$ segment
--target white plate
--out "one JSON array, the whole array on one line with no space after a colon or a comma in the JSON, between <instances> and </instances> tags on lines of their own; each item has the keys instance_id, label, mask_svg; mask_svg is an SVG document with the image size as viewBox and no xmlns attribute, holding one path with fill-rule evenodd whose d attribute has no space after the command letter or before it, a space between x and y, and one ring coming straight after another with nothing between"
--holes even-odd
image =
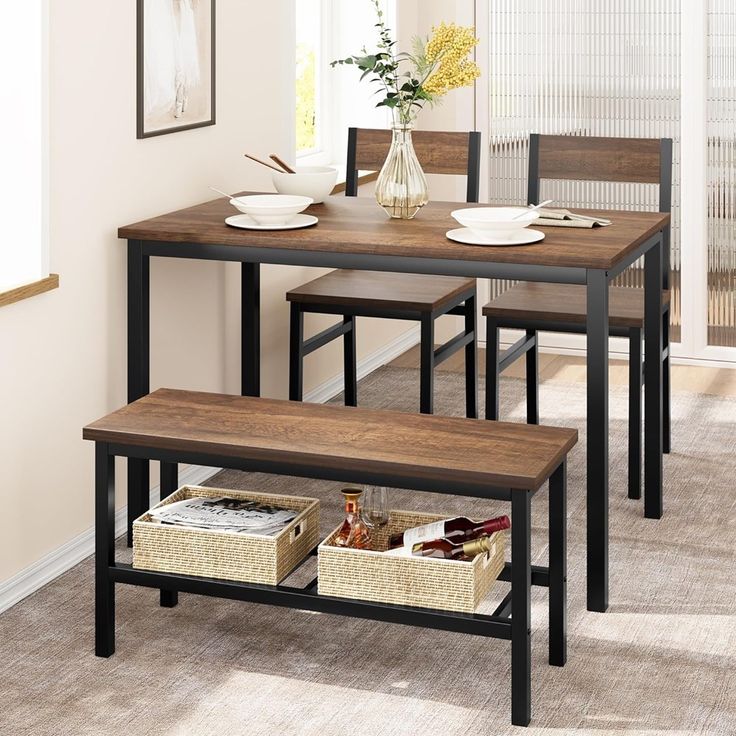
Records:
<instances>
[{"instance_id":1,"label":"white plate","mask_svg":"<svg viewBox=\"0 0 736 736\"><path fill-rule=\"evenodd\" d=\"M259 224L253 220L250 216L244 214L228 217L224 222L230 226L242 229L267 231L288 230L304 228L312 226L318 223L318 218L312 215L298 214L294 216L292 220L285 224L276 225L270 224Z\"/></svg>"},{"instance_id":2,"label":"white plate","mask_svg":"<svg viewBox=\"0 0 736 736\"><path fill-rule=\"evenodd\" d=\"M465 244L485 246L514 246L534 243L542 240L545 236L544 232L528 228L524 228L510 238L506 239L500 239L482 238L468 228L459 228L447 232L446 235L450 240Z\"/></svg>"}]
</instances>

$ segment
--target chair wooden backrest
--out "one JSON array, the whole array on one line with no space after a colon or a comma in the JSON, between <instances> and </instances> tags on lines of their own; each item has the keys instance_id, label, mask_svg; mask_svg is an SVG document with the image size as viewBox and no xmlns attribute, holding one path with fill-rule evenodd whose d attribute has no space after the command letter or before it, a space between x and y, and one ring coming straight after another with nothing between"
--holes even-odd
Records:
<instances>
[{"instance_id":1,"label":"chair wooden backrest","mask_svg":"<svg viewBox=\"0 0 736 736\"><path fill-rule=\"evenodd\" d=\"M463 175L467 177L466 201L475 203L479 202L481 138L480 132L457 132L413 131L412 138L417 157L425 173L436 174ZM350 128L348 138L346 185L346 196L357 196L359 170L370 171L377 171L381 169L388 154L392 138L392 131L384 129L372 129Z\"/></svg>"},{"instance_id":2,"label":"chair wooden backrest","mask_svg":"<svg viewBox=\"0 0 736 736\"><path fill-rule=\"evenodd\" d=\"M672 163L672 138L651 139L530 134L527 202L534 205L540 201L540 180L545 179L652 184L657 184L659 188L659 211L671 213ZM669 288L670 274L669 229L664 235L663 252L663 287Z\"/></svg>"}]
</instances>

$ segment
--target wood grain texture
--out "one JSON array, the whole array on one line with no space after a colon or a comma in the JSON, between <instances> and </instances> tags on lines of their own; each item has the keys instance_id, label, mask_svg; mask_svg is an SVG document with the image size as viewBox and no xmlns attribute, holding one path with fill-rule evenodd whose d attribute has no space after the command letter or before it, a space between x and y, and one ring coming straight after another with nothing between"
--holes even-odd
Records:
<instances>
[{"instance_id":1,"label":"wood grain texture","mask_svg":"<svg viewBox=\"0 0 736 736\"><path fill-rule=\"evenodd\" d=\"M546 240L530 245L497 248L470 246L452 242L446 238L446 232L458 226L450 213L459 207L457 203L431 202L412 220L390 219L370 198L331 196L322 204L312 206L305 211L320 218L320 222L315 227L290 231L247 231L228 227L223 220L237 211L223 198L120 228L119 238L170 243L172 257L176 257L176 243L190 243L333 253L361 254L378 256L444 259L451 261L483 262L607 269L612 268L647 239L669 223L669 215L664 213L585 210L581 212L610 218L614 224L597 230L568 228L545 228Z\"/></svg>"},{"instance_id":2,"label":"wood grain texture","mask_svg":"<svg viewBox=\"0 0 736 736\"><path fill-rule=\"evenodd\" d=\"M59 274L51 274L47 277L39 280L7 291L0 292L0 307L8 305L34 296L55 289L59 287Z\"/></svg>"},{"instance_id":3,"label":"wood grain texture","mask_svg":"<svg viewBox=\"0 0 736 736\"><path fill-rule=\"evenodd\" d=\"M587 315L586 296L586 287L575 285L521 282L500 295L483 307L483 316L491 316L501 319L526 319L545 322L565 322L575 324L585 324ZM644 290L630 287L609 287L609 322L610 326L629 327L644 327ZM670 301L670 291L662 291L663 305Z\"/></svg>"},{"instance_id":4,"label":"wood grain texture","mask_svg":"<svg viewBox=\"0 0 736 736\"><path fill-rule=\"evenodd\" d=\"M377 180L379 173L378 171L367 171L359 174L358 179L358 187ZM346 181L338 181L330 194L334 195L345 192L346 186Z\"/></svg>"},{"instance_id":5,"label":"wood grain texture","mask_svg":"<svg viewBox=\"0 0 736 736\"><path fill-rule=\"evenodd\" d=\"M420 311L430 311L445 305L464 292L475 289L476 280L455 277L352 270L336 270L286 293L286 300L306 304L314 304L404 309Z\"/></svg>"},{"instance_id":6,"label":"wood grain texture","mask_svg":"<svg viewBox=\"0 0 736 736\"><path fill-rule=\"evenodd\" d=\"M175 451L205 453L224 457L298 464L346 471L346 479L355 470L392 473L400 487L402 479L429 479L433 481L530 490L538 489L577 442L577 430L414 414L167 389L161 389L83 428L83 439Z\"/></svg>"},{"instance_id":7,"label":"wood grain texture","mask_svg":"<svg viewBox=\"0 0 736 736\"><path fill-rule=\"evenodd\" d=\"M467 176L468 166L470 133L463 132L412 131L412 140L417 157L425 173L434 174L450 174ZM369 129L359 128L357 132L356 149L356 168L360 170L379 171L382 167L388 154L392 138L392 131L384 129Z\"/></svg>"},{"instance_id":8,"label":"wood grain texture","mask_svg":"<svg viewBox=\"0 0 736 736\"><path fill-rule=\"evenodd\" d=\"M660 139L591 137L556 135L539 135L539 177L545 179L583 180L658 184L660 180Z\"/></svg>"}]
</instances>

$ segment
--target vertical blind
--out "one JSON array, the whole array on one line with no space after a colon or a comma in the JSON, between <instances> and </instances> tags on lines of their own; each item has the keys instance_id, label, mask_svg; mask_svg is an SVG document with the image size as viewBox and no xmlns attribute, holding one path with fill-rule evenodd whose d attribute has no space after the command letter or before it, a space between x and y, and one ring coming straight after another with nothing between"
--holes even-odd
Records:
<instances>
[{"instance_id":1,"label":"vertical blind","mask_svg":"<svg viewBox=\"0 0 736 736\"><path fill-rule=\"evenodd\" d=\"M733 0L709 0L708 15L707 161L708 205L708 344L736 347L736 28L736 10Z\"/></svg>"},{"instance_id":2,"label":"vertical blind","mask_svg":"<svg viewBox=\"0 0 736 736\"><path fill-rule=\"evenodd\" d=\"M525 202L529 133L656 138L674 138L673 205L671 252L673 298L672 339L679 340L680 311L679 154L680 116L680 0L491 0L489 7L490 63L489 67L490 125L489 190L491 203ZM657 185L588 182L544 181L541 188L542 199L553 198L558 206L645 209L658 209ZM620 276L618 283L634 286L643 286L643 269L635 266ZM508 282L494 282L492 296L507 288Z\"/></svg>"}]
</instances>

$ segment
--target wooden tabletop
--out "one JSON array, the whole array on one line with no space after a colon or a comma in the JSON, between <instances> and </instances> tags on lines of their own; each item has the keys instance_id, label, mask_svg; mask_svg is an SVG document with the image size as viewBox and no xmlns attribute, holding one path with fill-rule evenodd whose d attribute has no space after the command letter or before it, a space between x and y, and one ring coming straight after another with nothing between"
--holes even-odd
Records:
<instances>
[{"instance_id":1,"label":"wooden tabletop","mask_svg":"<svg viewBox=\"0 0 736 736\"><path fill-rule=\"evenodd\" d=\"M669 215L661 213L590 210L579 211L609 218L613 224L606 228L585 229L556 227L540 228L546 232L546 238L537 244L509 247L483 247L458 244L446 239L446 232L459 226L450 213L464 204L431 201L413 220L390 220L372 198L338 196L329 197L325 203L311 206L306 212L317 216L320 223L310 228L288 231L250 231L232 228L224 224L225 217L237 214L236 210L223 198L120 228L119 238L172 243L172 256L176 251L176 243L241 246L385 256L397 256L497 263L604 269L612 268L647 239L669 223Z\"/></svg>"},{"instance_id":2,"label":"wooden tabletop","mask_svg":"<svg viewBox=\"0 0 736 736\"><path fill-rule=\"evenodd\" d=\"M347 481L352 471L390 474L400 487L402 479L474 486L538 490L577 442L577 431L572 429L424 415L166 389L160 389L83 428L83 438L89 440L179 452L190 452L259 461L297 464L343 471Z\"/></svg>"}]
</instances>

